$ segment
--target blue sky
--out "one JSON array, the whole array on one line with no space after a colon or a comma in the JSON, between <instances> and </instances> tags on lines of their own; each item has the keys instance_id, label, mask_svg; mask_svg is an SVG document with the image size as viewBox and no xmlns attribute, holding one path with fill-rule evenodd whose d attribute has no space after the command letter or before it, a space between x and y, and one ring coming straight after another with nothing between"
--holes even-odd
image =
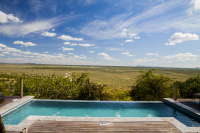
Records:
<instances>
[{"instance_id":1,"label":"blue sky","mask_svg":"<svg viewBox=\"0 0 200 133\"><path fill-rule=\"evenodd\" d=\"M97 65L130 66L135 66L139 65L152 66L175 67L192 68L200 66L200 42L199 38L200 32L200 0L120 0L45 0L0 0L0 62L11 63L30 63L53 64L80 65Z\"/></svg>"}]
</instances>

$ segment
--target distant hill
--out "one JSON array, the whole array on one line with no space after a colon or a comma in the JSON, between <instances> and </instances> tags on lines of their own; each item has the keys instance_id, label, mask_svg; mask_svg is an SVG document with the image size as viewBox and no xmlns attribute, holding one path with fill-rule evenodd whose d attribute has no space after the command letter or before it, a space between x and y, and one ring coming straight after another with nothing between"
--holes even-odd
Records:
<instances>
[{"instance_id":1,"label":"distant hill","mask_svg":"<svg viewBox=\"0 0 200 133\"><path fill-rule=\"evenodd\" d=\"M162 66L148 66L140 65L135 66L138 67L157 67L155 68L160 67Z\"/></svg>"}]
</instances>

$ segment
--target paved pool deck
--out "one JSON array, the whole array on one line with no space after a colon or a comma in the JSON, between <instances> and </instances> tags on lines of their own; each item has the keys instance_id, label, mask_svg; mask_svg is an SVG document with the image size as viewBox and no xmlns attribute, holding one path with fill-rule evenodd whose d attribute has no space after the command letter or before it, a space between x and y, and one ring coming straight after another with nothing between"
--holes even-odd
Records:
<instances>
[{"instance_id":1,"label":"paved pool deck","mask_svg":"<svg viewBox=\"0 0 200 133\"><path fill-rule=\"evenodd\" d=\"M0 108L3 107L3 106L8 104L21 98L19 97L21 96L3 96L5 97L5 101L4 102L0 104Z\"/></svg>"},{"instance_id":2,"label":"paved pool deck","mask_svg":"<svg viewBox=\"0 0 200 133\"><path fill-rule=\"evenodd\" d=\"M65 122L64 121L70 122L68 121L79 122L150 122L148 123L155 122L168 122L174 126L176 128L182 132L200 132L200 127L188 127L180 122L176 119L173 117L71 117L53 116L30 116L20 123L21 124L15 125L5 125L5 127L6 131L11 132L19 132L23 130L24 128L28 129L29 128L35 123L37 123L37 121L53 121L57 122L61 121ZM26 102L30 101L33 97L34 96L25 96L27 97L20 98L20 99L16 101L6 105L0 108L0 114L8 112L14 108L21 105ZM200 115L200 113L199 111L185 105L173 100L173 99L166 98L165 97L164 102L167 102L175 106L178 106L183 108L195 114Z\"/></svg>"},{"instance_id":3,"label":"paved pool deck","mask_svg":"<svg viewBox=\"0 0 200 133\"><path fill-rule=\"evenodd\" d=\"M32 99L33 99L34 96L26 96L22 98L18 98L18 100L11 102L10 102L7 104L1 107L0 108L0 114L5 114L5 113L10 111L14 108L19 106L24 103L30 101Z\"/></svg>"}]
</instances>

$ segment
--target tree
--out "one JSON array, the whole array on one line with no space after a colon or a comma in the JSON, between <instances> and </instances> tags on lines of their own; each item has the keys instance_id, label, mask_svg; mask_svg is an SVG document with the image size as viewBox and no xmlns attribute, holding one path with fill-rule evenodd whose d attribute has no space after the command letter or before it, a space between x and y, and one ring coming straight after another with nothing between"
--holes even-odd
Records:
<instances>
[{"instance_id":1,"label":"tree","mask_svg":"<svg viewBox=\"0 0 200 133\"><path fill-rule=\"evenodd\" d=\"M160 101L164 99L162 98L168 97L172 97L173 95L173 86L171 83L171 79L163 74L157 75L153 74L153 72L151 72L156 70L154 69L153 69L146 72L140 70L140 74L137 78L136 82L136 86L132 86L132 90L131 90L130 94L133 100L144 101Z\"/></svg>"},{"instance_id":2,"label":"tree","mask_svg":"<svg viewBox=\"0 0 200 133\"><path fill-rule=\"evenodd\" d=\"M193 93L200 93L200 77L199 73L196 77L192 77L187 79L187 80L183 82L179 81L178 84L178 88L180 92L180 96L183 98L193 98Z\"/></svg>"}]
</instances>

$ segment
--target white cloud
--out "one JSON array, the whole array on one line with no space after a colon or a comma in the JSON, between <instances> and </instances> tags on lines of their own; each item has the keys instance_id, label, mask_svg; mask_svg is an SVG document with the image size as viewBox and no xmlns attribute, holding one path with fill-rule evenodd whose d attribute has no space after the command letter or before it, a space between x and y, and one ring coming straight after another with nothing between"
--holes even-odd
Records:
<instances>
[{"instance_id":1,"label":"white cloud","mask_svg":"<svg viewBox=\"0 0 200 133\"><path fill-rule=\"evenodd\" d=\"M73 55L75 53L69 53L67 54Z\"/></svg>"},{"instance_id":2,"label":"white cloud","mask_svg":"<svg viewBox=\"0 0 200 133\"><path fill-rule=\"evenodd\" d=\"M124 51L126 49L120 48L108 47L104 48L110 51Z\"/></svg>"},{"instance_id":3,"label":"white cloud","mask_svg":"<svg viewBox=\"0 0 200 133\"><path fill-rule=\"evenodd\" d=\"M0 11L0 23L6 23L13 22L17 23L24 22L18 18L13 16L13 14L6 14Z\"/></svg>"},{"instance_id":4,"label":"white cloud","mask_svg":"<svg viewBox=\"0 0 200 133\"><path fill-rule=\"evenodd\" d=\"M121 44L119 45L123 45L125 44Z\"/></svg>"},{"instance_id":5,"label":"white cloud","mask_svg":"<svg viewBox=\"0 0 200 133\"><path fill-rule=\"evenodd\" d=\"M125 40L125 42L133 42L133 40L131 39L129 40Z\"/></svg>"},{"instance_id":6,"label":"white cloud","mask_svg":"<svg viewBox=\"0 0 200 133\"><path fill-rule=\"evenodd\" d=\"M165 45L175 45L175 43L165 43Z\"/></svg>"},{"instance_id":7,"label":"white cloud","mask_svg":"<svg viewBox=\"0 0 200 133\"><path fill-rule=\"evenodd\" d=\"M100 48L102 47L95 47L95 49Z\"/></svg>"},{"instance_id":8,"label":"white cloud","mask_svg":"<svg viewBox=\"0 0 200 133\"><path fill-rule=\"evenodd\" d=\"M22 54L16 53L11 53L12 56L22 56Z\"/></svg>"},{"instance_id":9,"label":"white cloud","mask_svg":"<svg viewBox=\"0 0 200 133\"><path fill-rule=\"evenodd\" d=\"M7 46L1 43L0 42L0 47L7 47Z\"/></svg>"},{"instance_id":10,"label":"white cloud","mask_svg":"<svg viewBox=\"0 0 200 133\"><path fill-rule=\"evenodd\" d=\"M122 37L126 37L127 33L126 34L127 30L128 29L123 29L121 33L120 33Z\"/></svg>"},{"instance_id":11,"label":"white cloud","mask_svg":"<svg viewBox=\"0 0 200 133\"><path fill-rule=\"evenodd\" d=\"M62 50L65 51L70 51L75 49L71 48L62 47Z\"/></svg>"},{"instance_id":12,"label":"white cloud","mask_svg":"<svg viewBox=\"0 0 200 133\"><path fill-rule=\"evenodd\" d=\"M162 61L160 62L165 62L170 63L174 61Z\"/></svg>"},{"instance_id":13,"label":"white cloud","mask_svg":"<svg viewBox=\"0 0 200 133\"><path fill-rule=\"evenodd\" d=\"M0 58L0 62L13 63L35 63L52 64L67 64L88 65L88 64L95 65L101 64L103 63L95 62L84 61L76 60L77 59L86 59L87 56L83 55L79 56L75 56L75 59L74 57L66 58L68 55L65 55L60 53L58 54L54 53L54 55L49 55L45 54L35 53L28 51L22 51L14 48L8 47L0 48L4 53L12 52L11 55L11 56L15 56L15 57L19 56L20 58ZM72 50L71 48L67 48L63 47L63 50ZM0 56L5 56L4 54L0 54ZM21 58L22 57L28 57L26 58ZM28 58L33 58L31 59L26 59ZM72 54L74 53L70 53L68 54Z\"/></svg>"},{"instance_id":14,"label":"white cloud","mask_svg":"<svg viewBox=\"0 0 200 133\"><path fill-rule=\"evenodd\" d=\"M152 61L157 61L157 59L149 59L146 58L142 59L132 59L135 61L134 64L138 64L139 63Z\"/></svg>"},{"instance_id":15,"label":"white cloud","mask_svg":"<svg viewBox=\"0 0 200 133\"><path fill-rule=\"evenodd\" d=\"M23 56L25 57L29 57L34 58L36 56Z\"/></svg>"},{"instance_id":16,"label":"white cloud","mask_svg":"<svg viewBox=\"0 0 200 133\"><path fill-rule=\"evenodd\" d=\"M76 43L72 43L72 45L70 42L66 42L63 44L71 46L76 46L77 44Z\"/></svg>"},{"instance_id":17,"label":"white cloud","mask_svg":"<svg viewBox=\"0 0 200 133\"><path fill-rule=\"evenodd\" d=\"M78 44L73 43L69 46L76 46Z\"/></svg>"},{"instance_id":18,"label":"white cloud","mask_svg":"<svg viewBox=\"0 0 200 133\"><path fill-rule=\"evenodd\" d=\"M87 47L94 46L96 45L94 44L79 44L79 46Z\"/></svg>"},{"instance_id":19,"label":"white cloud","mask_svg":"<svg viewBox=\"0 0 200 133\"><path fill-rule=\"evenodd\" d=\"M192 53L188 53L182 54L184 53L178 53L180 54L172 55L164 56L163 59L177 59L189 57L198 57L198 55L193 55Z\"/></svg>"},{"instance_id":20,"label":"white cloud","mask_svg":"<svg viewBox=\"0 0 200 133\"><path fill-rule=\"evenodd\" d=\"M100 53L97 55L108 56L110 56L108 54L104 53Z\"/></svg>"},{"instance_id":21,"label":"white cloud","mask_svg":"<svg viewBox=\"0 0 200 133\"><path fill-rule=\"evenodd\" d=\"M145 55L158 55L156 56L160 55L157 53L148 53Z\"/></svg>"},{"instance_id":22,"label":"white cloud","mask_svg":"<svg viewBox=\"0 0 200 133\"><path fill-rule=\"evenodd\" d=\"M179 53L175 55L171 55L165 56L161 59L176 59L176 61L181 61L192 60L196 60L196 57L198 57L198 55L194 55L191 53Z\"/></svg>"},{"instance_id":23,"label":"white cloud","mask_svg":"<svg viewBox=\"0 0 200 133\"><path fill-rule=\"evenodd\" d=\"M31 46L35 46L37 45L31 42L26 42L20 41L16 41L12 43L15 44L20 44L25 46L26 47Z\"/></svg>"},{"instance_id":24,"label":"white cloud","mask_svg":"<svg viewBox=\"0 0 200 133\"><path fill-rule=\"evenodd\" d=\"M140 37L134 37L134 39L140 39Z\"/></svg>"},{"instance_id":25,"label":"white cloud","mask_svg":"<svg viewBox=\"0 0 200 133\"><path fill-rule=\"evenodd\" d=\"M55 29L52 29L52 31L55 31Z\"/></svg>"},{"instance_id":26,"label":"white cloud","mask_svg":"<svg viewBox=\"0 0 200 133\"><path fill-rule=\"evenodd\" d=\"M118 48L110 48L110 47L106 49L113 51L118 51Z\"/></svg>"},{"instance_id":27,"label":"white cloud","mask_svg":"<svg viewBox=\"0 0 200 133\"><path fill-rule=\"evenodd\" d=\"M195 10L200 10L200 0L192 0L191 3L191 4L195 4L194 5Z\"/></svg>"},{"instance_id":28,"label":"white cloud","mask_svg":"<svg viewBox=\"0 0 200 133\"><path fill-rule=\"evenodd\" d=\"M81 56L75 55L72 57L79 59L86 59L87 56Z\"/></svg>"},{"instance_id":29,"label":"white cloud","mask_svg":"<svg viewBox=\"0 0 200 133\"><path fill-rule=\"evenodd\" d=\"M61 19L55 18L52 19L39 21L31 22L23 24L13 24L1 25L0 28L0 33L2 33L9 36L24 36L30 33L39 33L45 30L48 30L52 28L53 27L57 26L59 23L57 22Z\"/></svg>"},{"instance_id":30,"label":"white cloud","mask_svg":"<svg viewBox=\"0 0 200 133\"><path fill-rule=\"evenodd\" d=\"M7 47L6 47L2 50L5 52L20 52L22 51L15 48Z\"/></svg>"},{"instance_id":31,"label":"white cloud","mask_svg":"<svg viewBox=\"0 0 200 133\"><path fill-rule=\"evenodd\" d=\"M94 51L87 51L90 53L94 53Z\"/></svg>"},{"instance_id":32,"label":"white cloud","mask_svg":"<svg viewBox=\"0 0 200 133\"><path fill-rule=\"evenodd\" d=\"M179 32L176 33L175 32L169 40L169 43L164 44L167 45L175 45L175 43L182 43L183 41L194 40L199 40L199 36L198 35L189 33L183 34Z\"/></svg>"},{"instance_id":33,"label":"white cloud","mask_svg":"<svg viewBox=\"0 0 200 133\"><path fill-rule=\"evenodd\" d=\"M136 34L143 33L150 34L155 33L159 33L168 32L172 30L188 32L198 32L200 29L200 16L199 14L191 15L190 17L185 15L185 8L180 10L176 10L175 12L170 12L173 10L181 6L186 3L184 3L180 0L176 1L171 0L167 1L164 1L150 6L144 10L144 11L137 14L128 12L126 12L123 14L119 14L115 16L108 20L103 19L99 18L86 24L79 29L75 29L75 31L87 36L94 37L92 38L109 39L120 38L122 34L123 29L126 29L132 33L138 33ZM164 15L167 14L169 15Z\"/></svg>"},{"instance_id":34,"label":"white cloud","mask_svg":"<svg viewBox=\"0 0 200 133\"><path fill-rule=\"evenodd\" d=\"M47 53L49 52L45 52L43 53Z\"/></svg>"},{"instance_id":35,"label":"white cloud","mask_svg":"<svg viewBox=\"0 0 200 133\"><path fill-rule=\"evenodd\" d=\"M11 54L8 52L2 52L2 54Z\"/></svg>"},{"instance_id":36,"label":"white cloud","mask_svg":"<svg viewBox=\"0 0 200 133\"><path fill-rule=\"evenodd\" d=\"M34 54L29 51L22 52L24 51L22 51L18 52L26 55L30 54Z\"/></svg>"},{"instance_id":37,"label":"white cloud","mask_svg":"<svg viewBox=\"0 0 200 133\"><path fill-rule=\"evenodd\" d=\"M131 53L127 52L123 52L122 54L129 55Z\"/></svg>"},{"instance_id":38,"label":"white cloud","mask_svg":"<svg viewBox=\"0 0 200 133\"><path fill-rule=\"evenodd\" d=\"M138 34L134 33L129 33L129 37L130 36L129 38L131 38L136 36Z\"/></svg>"},{"instance_id":39,"label":"white cloud","mask_svg":"<svg viewBox=\"0 0 200 133\"><path fill-rule=\"evenodd\" d=\"M69 42L64 42L65 45L72 44Z\"/></svg>"},{"instance_id":40,"label":"white cloud","mask_svg":"<svg viewBox=\"0 0 200 133\"><path fill-rule=\"evenodd\" d=\"M56 33L44 32L40 35L47 36L51 37L56 36Z\"/></svg>"},{"instance_id":41,"label":"white cloud","mask_svg":"<svg viewBox=\"0 0 200 133\"><path fill-rule=\"evenodd\" d=\"M134 55L129 55L127 56L132 57Z\"/></svg>"},{"instance_id":42,"label":"white cloud","mask_svg":"<svg viewBox=\"0 0 200 133\"><path fill-rule=\"evenodd\" d=\"M103 56L105 60L110 60L117 61L121 61L114 58L109 56L108 54L104 53L100 53L97 55L102 55Z\"/></svg>"},{"instance_id":43,"label":"white cloud","mask_svg":"<svg viewBox=\"0 0 200 133\"><path fill-rule=\"evenodd\" d=\"M74 38L70 36L66 35L63 35L59 37L56 37L63 40L72 41L83 41L83 39L81 38L75 38L77 37Z\"/></svg>"},{"instance_id":44,"label":"white cloud","mask_svg":"<svg viewBox=\"0 0 200 133\"><path fill-rule=\"evenodd\" d=\"M192 60L196 60L196 58L184 58L182 59L178 59L175 61L187 61Z\"/></svg>"}]
</instances>

